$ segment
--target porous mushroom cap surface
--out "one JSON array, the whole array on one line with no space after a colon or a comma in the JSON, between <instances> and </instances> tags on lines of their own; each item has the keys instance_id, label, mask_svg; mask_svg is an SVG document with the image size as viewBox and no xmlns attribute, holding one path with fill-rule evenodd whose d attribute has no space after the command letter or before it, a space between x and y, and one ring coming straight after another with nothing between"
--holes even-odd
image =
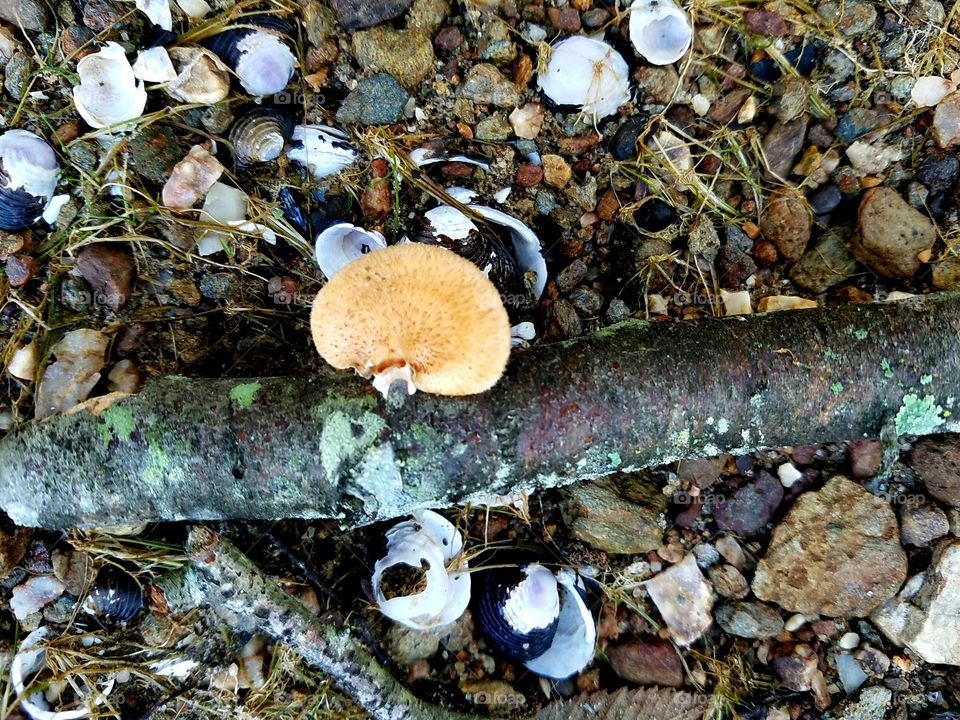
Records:
<instances>
[{"instance_id":1,"label":"porous mushroom cap surface","mask_svg":"<svg viewBox=\"0 0 960 720\"><path fill-rule=\"evenodd\" d=\"M493 386L503 373L511 350L510 323L497 289L478 267L443 247L410 242L385 248L359 257L336 273L317 295L310 315L313 338L320 355L336 369L352 368L365 377L374 376L374 385L385 394L392 380L403 378L412 394L414 387L428 393L456 396L482 392Z\"/></svg>"}]
</instances>

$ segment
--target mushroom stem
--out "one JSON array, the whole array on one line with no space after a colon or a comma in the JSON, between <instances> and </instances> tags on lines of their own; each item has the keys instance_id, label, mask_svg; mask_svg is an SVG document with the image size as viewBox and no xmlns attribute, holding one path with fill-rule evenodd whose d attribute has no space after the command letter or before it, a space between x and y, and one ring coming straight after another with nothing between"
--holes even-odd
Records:
<instances>
[{"instance_id":1,"label":"mushroom stem","mask_svg":"<svg viewBox=\"0 0 960 720\"><path fill-rule=\"evenodd\" d=\"M372 384L377 391L387 400L391 386L398 381L406 383L406 390L408 395L413 395L417 389L413 379L413 370L410 365L401 360L383 369L375 372Z\"/></svg>"}]
</instances>

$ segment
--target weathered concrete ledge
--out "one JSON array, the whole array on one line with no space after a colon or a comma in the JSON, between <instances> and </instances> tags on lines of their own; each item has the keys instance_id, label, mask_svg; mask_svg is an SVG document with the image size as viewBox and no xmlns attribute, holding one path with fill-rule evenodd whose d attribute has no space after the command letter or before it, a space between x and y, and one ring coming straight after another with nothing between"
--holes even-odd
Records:
<instances>
[{"instance_id":1,"label":"weathered concrete ledge","mask_svg":"<svg viewBox=\"0 0 960 720\"><path fill-rule=\"evenodd\" d=\"M86 411L29 424L0 441L0 505L20 525L54 528L100 526L141 521L216 519L338 518L346 527L396 517L418 507L441 507L490 494L551 487L691 457L768 447L878 436L885 425L902 435L960 430L956 404L960 391L960 295L941 294L888 304L859 305L694 322L628 322L576 341L542 345L514 355L504 379L489 393L464 399L416 395L396 409L381 400L368 383L346 373L321 378L201 379L170 377L149 382L141 394L121 400L96 417Z\"/></svg>"}]
</instances>

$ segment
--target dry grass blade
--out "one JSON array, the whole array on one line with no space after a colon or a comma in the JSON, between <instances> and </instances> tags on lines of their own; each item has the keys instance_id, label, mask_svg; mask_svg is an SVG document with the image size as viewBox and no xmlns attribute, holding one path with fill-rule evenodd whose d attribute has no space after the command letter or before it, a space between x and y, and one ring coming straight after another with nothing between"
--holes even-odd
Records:
<instances>
[{"instance_id":1,"label":"dry grass blade","mask_svg":"<svg viewBox=\"0 0 960 720\"><path fill-rule=\"evenodd\" d=\"M75 549L85 551L98 560L109 561L123 561L135 564L141 572L155 573L178 569L189 562L184 555L182 546L172 545L149 540L138 537L118 536L103 532L78 530L69 533L69 542Z\"/></svg>"},{"instance_id":2,"label":"dry grass blade","mask_svg":"<svg viewBox=\"0 0 960 720\"><path fill-rule=\"evenodd\" d=\"M552 703L535 716L536 720L617 720L628 718L632 720L699 720L708 706L709 697L663 688L644 688L638 689L622 688L613 693L601 692L580 696L572 700Z\"/></svg>"}]
</instances>

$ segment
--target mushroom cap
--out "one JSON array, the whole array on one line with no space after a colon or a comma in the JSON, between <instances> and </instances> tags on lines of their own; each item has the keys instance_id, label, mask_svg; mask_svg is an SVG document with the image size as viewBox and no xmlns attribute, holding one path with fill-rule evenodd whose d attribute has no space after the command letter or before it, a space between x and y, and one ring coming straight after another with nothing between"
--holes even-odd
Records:
<instances>
[{"instance_id":1,"label":"mushroom cap","mask_svg":"<svg viewBox=\"0 0 960 720\"><path fill-rule=\"evenodd\" d=\"M318 293L311 312L312 335L320 355L336 369L353 368L363 376L404 377L423 392L454 396L483 392L495 384L504 371L511 349L510 322L496 286L476 266L443 247L414 243L391 246L360 257L339 270Z\"/></svg>"}]
</instances>

